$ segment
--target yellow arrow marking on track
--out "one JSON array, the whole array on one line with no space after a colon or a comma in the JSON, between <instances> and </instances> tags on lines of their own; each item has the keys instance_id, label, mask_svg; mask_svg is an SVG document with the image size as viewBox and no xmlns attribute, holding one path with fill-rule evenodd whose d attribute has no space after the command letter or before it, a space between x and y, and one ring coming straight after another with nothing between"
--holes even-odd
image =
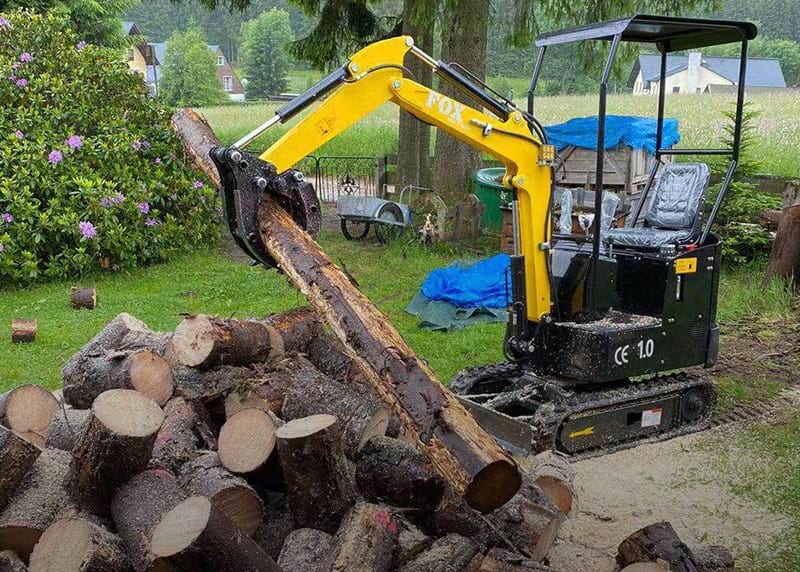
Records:
<instances>
[{"instance_id":1,"label":"yellow arrow marking on track","mask_svg":"<svg viewBox=\"0 0 800 572\"><path fill-rule=\"evenodd\" d=\"M570 433L569 436L571 438L576 438L576 437L592 435L593 433L594 428L595 427L591 426L584 429Z\"/></svg>"}]
</instances>

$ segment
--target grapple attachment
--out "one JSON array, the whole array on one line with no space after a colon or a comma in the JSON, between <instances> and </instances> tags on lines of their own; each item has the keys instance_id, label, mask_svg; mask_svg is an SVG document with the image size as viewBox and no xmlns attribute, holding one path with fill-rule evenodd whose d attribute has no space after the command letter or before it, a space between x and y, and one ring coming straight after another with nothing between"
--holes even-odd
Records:
<instances>
[{"instance_id":1,"label":"grapple attachment","mask_svg":"<svg viewBox=\"0 0 800 572\"><path fill-rule=\"evenodd\" d=\"M238 246L257 262L269 267L277 266L264 248L258 228L258 213L264 193L272 194L298 225L316 239L321 227L320 206L313 186L304 180L300 171L290 170L278 175L274 166L251 154L239 150L234 147L228 148L214 147L209 154L220 174L222 199L225 220Z\"/></svg>"}]
</instances>

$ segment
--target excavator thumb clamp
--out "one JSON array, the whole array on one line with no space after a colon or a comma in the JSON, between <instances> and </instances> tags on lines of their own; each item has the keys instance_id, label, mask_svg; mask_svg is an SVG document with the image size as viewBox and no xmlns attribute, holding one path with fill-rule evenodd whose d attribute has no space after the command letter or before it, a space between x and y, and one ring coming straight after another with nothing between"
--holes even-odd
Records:
<instances>
[{"instance_id":1,"label":"excavator thumb clamp","mask_svg":"<svg viewBox=\"0 0 800 572\"><path fill-rule=\"evenodd\" d=\"M269 193L277 199L278 204L288 212L296 223L314 238L318 236L321 226L321 215L320 206L313 186L304 180L300 171L289 170L279 175L273 165L234 147L228 148L214 147L209 154L220 175L224 218L238 246L257 262L269 267L275 267L276 263L265 250L258 227L258 214L264 194Z\"/></svg>"}]
</instances>

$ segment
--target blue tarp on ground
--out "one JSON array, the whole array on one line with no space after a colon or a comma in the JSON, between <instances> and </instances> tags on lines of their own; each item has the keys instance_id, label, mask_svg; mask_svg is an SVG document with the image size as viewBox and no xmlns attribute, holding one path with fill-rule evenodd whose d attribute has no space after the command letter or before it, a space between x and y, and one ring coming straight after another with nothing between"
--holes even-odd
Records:
<instances>
[{"instance_id":1,"label":"blue tarp on ground","mask_svg":"<svg viewBox=\"0 0 800 572\"><path fill-rule=\"evenodd\" d=\"M613 148L621 144L637 149L644 148L651 154L655 154L657 119L633 116L607 115L606 119L604 149ZM545 127L548 142L556 147L559 151L568 146L573 146L596 151L598 120L597 116L573 118L565 123ZM670 147L680 142L680 137L677 118L664 118L662 141L662 147Z\"/></svg>"},{"instance_id":2,"label":"blue tarp on ground","mask_svg":"<svg viewBox=\"0 0 800 572\"><path fill-rule=\"evenodd\" d=\"M461 308L506 308L509 298L510 278L507 274L510 264L510 257L506 254L499 254L476 263L457 262L446 267L431 271L422 285L422 293L427 299L444 301Z\"/></svg>"}]
</instances>

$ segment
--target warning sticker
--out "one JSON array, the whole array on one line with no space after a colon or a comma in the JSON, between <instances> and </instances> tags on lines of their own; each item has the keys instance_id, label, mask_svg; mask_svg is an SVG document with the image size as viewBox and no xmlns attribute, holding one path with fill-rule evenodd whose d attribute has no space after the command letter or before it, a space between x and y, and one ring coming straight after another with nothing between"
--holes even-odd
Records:
<instances>
[{"instance_id":1,"label":"warning sticker","mask_svg":"<svg viewBox=\"0 0 800 572\"><path fill-rule=\"evenodd\" d=\"M647 427L658 426L661 424L662 408L653 408L655 409L645 410L642 413L641 427Z\"/></svg>"},{"instance_id":2,"label":"warning sticker","mask_svg":"<svg viewBox=\"0 0 800 572\"><path fill-rule=\"evenodd\" d=\"M679 259L675 261L675 274L682 274L695 273L697 270L697 257L693 258L685 258Z\"/></svg>"}]
</instances>

